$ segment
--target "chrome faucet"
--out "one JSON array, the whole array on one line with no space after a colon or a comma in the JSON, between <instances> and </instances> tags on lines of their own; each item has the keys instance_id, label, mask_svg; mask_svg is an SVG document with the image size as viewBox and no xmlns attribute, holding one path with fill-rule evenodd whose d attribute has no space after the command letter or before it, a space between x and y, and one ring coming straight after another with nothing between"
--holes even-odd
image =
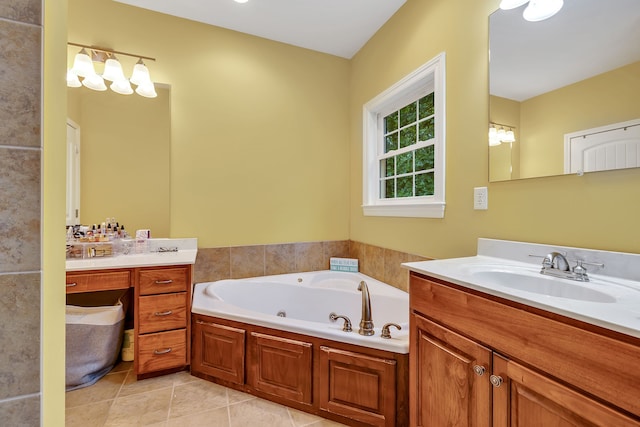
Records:
<instances>
[{"instance_id":1,"label":"chrome faucet","mask_svg":"<svg viewBox=\"0 0 640 427\"><path fill-rule=\"evenodd\" d=\"M555 269L561 271L571 271L568 261L564 255L558 252L551 252L544 257L543 263L543 269Z\"/></svg>"},{"instance_id":2,"label":"chrome faucet","mask_svg":"<svg viewBox=\"0 0 640 427\"><path fill-rule=\"evenodd\" d=\"M604 267L604 264L591 262L587 262L582 260L576 260L576 266L572 268L564 254L554 251L543 257L542 268L540 272L542 274L579 281L588 282L589 280L586 269L583 264L591 265L599 267Z\"/></svg>"},{"instance_id":3,"label":"chrome faucet","mask_svg":"<svg viewBox=\"0 0 640 427\"><path fill-rule=\"evenodd\" d=\"M367 336L370 336L374 334L374 325L372 320L370 298L368 287L365 281L361 281L358 287L358 291L362 291L362 313L361 320L359 326L359 334Z\"/></svg>"}]
</instances>

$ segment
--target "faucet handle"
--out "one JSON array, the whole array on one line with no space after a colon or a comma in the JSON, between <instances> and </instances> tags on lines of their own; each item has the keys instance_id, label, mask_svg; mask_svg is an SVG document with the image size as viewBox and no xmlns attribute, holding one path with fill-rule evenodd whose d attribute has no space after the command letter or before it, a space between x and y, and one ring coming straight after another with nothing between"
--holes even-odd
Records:
<instances>
[{"instance_id":1,"label":"faucet handle","mask_svg":"<svg viewBox=\"0 0 640 427\"><path fill-rule=\"evenodd\" d=\"M329 314L329 319L331 322L335 322L340 318L344 319L344 324L342 330L345 332L350 332L352 331L352 327L350 319L346 316L342 315L338 315L334 312L333 312Z\"/></svg>"},{"instance_id":2,"label":"faucet handle","mask_svg":"<svg viewBox=\"0 0 640 427\"><path fill-rule=\"evenodd\" d=\"M381 334L381 338L388 339L392 338L390 331L390 327L393 326L400 330L402 329L400 325L393 323L386 323L382 328Z\"/></svg>"}]
</instances>

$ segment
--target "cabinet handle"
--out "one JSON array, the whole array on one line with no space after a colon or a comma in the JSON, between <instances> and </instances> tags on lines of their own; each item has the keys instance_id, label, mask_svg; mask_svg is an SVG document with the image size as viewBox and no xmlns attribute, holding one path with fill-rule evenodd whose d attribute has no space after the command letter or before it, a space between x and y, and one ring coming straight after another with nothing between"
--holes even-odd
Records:
<instances>
[{"instance_id":1,"label":"cabinet handle","mask_svg":"<svg viewBox=\"0 0 640 427\"><path fill-rule=\"evenodd\" d=\"M167 280L155 280L155 284L170 284L174 281L170 279Z\"/></svg>"},{"instance_id":2,"label":"cabinet handle","mask_svg":"<svg viewBox=\"0 0 640 427\"><path fill-rule=\"evenodd\" d=\"M155 311L154 316L167 316L172 314L172 310L167 310L169 311L160 312L156 312Z\"/></svg>"},{"instance_id":3,"label":"cabinet handle","mask_svg":"<svg viewBox=\"0 0 640 427\"><path fill-rule=\"evenodd\" d=\"M475 365L473 368L475 373L479 376L483 376L483 375L485 372L485 367L480 365Z\"/></svg>"},{"instance_id":4,"label":"cabinet handle","mask_svg":"<svg viewBox=\"0 0 640 427\"><path fill-rule=\"evenodd\" d=\"M67 282L66 287L73 287L77 286L77 282L72 282L74 283L68 283Z\"/></svg>"},{"instance_id":5,"label":"cabinet handle","mask_svg":"<svg viewBox=\"0 0 640 427\"><path fill-rule=\"evenodd\" d=\"M161 355L170 353L172 350L172 348L165 348L167 349L158 350L154 350L154 355Z\"/></svg>"},{"instance_id":6,"label":"cabinet handle","mask_svg":"<svg viewBox=\"0 0 640 427\"><path fill-rule=\"evenodd\" d=\"M496 387L500 387L503 381L502 377L495 375L491 375L490 377L490 381L493 386Z\"/></svg>"}]
</instances>

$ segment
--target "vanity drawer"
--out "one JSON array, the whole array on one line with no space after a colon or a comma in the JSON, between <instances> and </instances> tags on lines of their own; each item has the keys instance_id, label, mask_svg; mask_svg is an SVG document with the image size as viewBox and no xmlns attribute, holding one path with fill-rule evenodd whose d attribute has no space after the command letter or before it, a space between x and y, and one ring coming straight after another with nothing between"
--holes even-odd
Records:
<instances>
[{"instance_id":1,"label":"vanity drawer","mask_svg":"<svg viewBox=\"0 0 640 427\"><path fill-rule=\"evenodd\" d=\"M146 296L141 296L139 299L138 313L139 323L139 334L176 329L185 328L187 324L187 295L184 291L183 293L166 294Z\"/></svg>"},{"instance_id":2,"label":"vanity drawer","mask_svg":"<svg viewBox=\"0 0 640 427\"><path fill-rule=\"evenodd\" d=\"M160 269L147 269L139 271L139 283L140 295L147 295L167 293L186 291L188 287L189 279L190 266L179 267Z\"/></svg>"},{"instance_id":3,"label":"vanity drawer","mask_svg":"<svg viewBox=\"0 0 640 427\"><path fill-rule=\"evenodd\" d=\"M66 293L74 293L120 289L128 289L131 285L131 271L126 270L124 271L113 271L103 272L99 271L91 272L70 272L66 273Z\"/></svg>"},{"instance_id":4,"label":"vanity drawer","mask_svg":"<svg viewBox=\"0 0 640 427\"><path fill-rule=\"evenodd\" d=\"M138 356L138 367L137 374L141 374L184 366L187 364L187 356L186 328L173 331L139 335L136 343Z\"/></svg>"}]
</instances>

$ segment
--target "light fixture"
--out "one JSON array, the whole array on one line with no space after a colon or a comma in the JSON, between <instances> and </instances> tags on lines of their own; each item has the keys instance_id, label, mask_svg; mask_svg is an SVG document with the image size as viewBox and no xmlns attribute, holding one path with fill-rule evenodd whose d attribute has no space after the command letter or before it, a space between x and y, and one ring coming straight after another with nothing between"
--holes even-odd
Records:
<instances>
[{"instance_id":1,"label":"light fixture","mask_svg":"<svg viewBox=\"0 0 640 427\"><path fill-rule=\"evenodd\" d=\"M525 20L533 22L545 20L556 14L563 6L563 0L502 0L499 7L504 10L514 9L523 5L528 2L529 3L523 13L523 16Z\"/></svg>"},{"instance_id":2,"label":"light fixture","mask_svg":"<svg viewBox=\"0 0 640 427\"><path fill-rule=\"evenodd\" d=\"M249 1L247 0L233 0L237 3L244 4L242 3L246 3Z\"/></svg>"},{"instance_id":3,"label":"light fixture","mask_svg":"<svg viewBox=\"0 0 640 427\"><path fill-rule=\"evenodd\" d=\"M491 122L489 128L489 146L496 146L502 143L511 143L515 142L515 134L513 130L513 127L496 123Z\"/></svg>"},{"instance_id":4,"label":"light fixture","mask_svg":"<svg viewBox=\"0 0 640 427\"><path fill-rule=\"evenodd\" d=\"M150 77L148 69L142 59L156 61L154 58L91 46L68 42L69 45L80 47L80 52L74 57L74 65L67 73L67 87L77 87L84 86L92 90L101 91L107 90L104 80L111 81L109 88L116 93L127 95L134 93L131 83L137 86L135 92L144 97L151 98L157 97L154 85ZM139 59L135 65L130 81L125 77L122 67L115 53ZM97 74L94 67L93 62L104 63L104 71L102 75Z\"/></svg>"}]
</instances>

